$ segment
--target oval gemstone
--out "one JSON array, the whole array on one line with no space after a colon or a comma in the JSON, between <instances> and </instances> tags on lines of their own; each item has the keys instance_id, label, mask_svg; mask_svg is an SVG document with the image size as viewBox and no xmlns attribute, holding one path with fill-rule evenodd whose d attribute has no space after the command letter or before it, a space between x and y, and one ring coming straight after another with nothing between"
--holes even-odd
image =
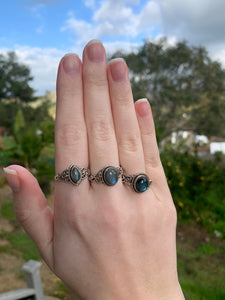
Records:
<instances>
[{"instance_id":1,"label":"oval gemstone","mask_svg":"<svg viewBox=\"0 0 225 300\"><path fill-rule=\"evenodd\" d=\"M118 180L118 175L117 170L113 167L107 167L104 171L103 175L103 179L105 183L105 184L110 186L115 185Z\"/></svg>"},{"instance_id":2,"label":"oval gemstone","mask_svg":"<svg viewBox=\"0 0 225 300\"><path fill-rule=\"evenodd\" d=\"M77 184L79 182L80 178L80 172L77 167L75 167L75 166L71 168L70 173L70 177L73 183Z\"/></svg>"},{"instance_id":3,"label":"oval gemstone","mask_svg":"<svg viewBox=\"0 0 225 300\"><path fill-rule=\"evenodd\" d=\"M135 184L134 188L136 192L142 192L146 191L149 185L149 180L147 176L145 175L139 175L137 179L135 181L134 186Z\"/></svg>"}]
</instances>

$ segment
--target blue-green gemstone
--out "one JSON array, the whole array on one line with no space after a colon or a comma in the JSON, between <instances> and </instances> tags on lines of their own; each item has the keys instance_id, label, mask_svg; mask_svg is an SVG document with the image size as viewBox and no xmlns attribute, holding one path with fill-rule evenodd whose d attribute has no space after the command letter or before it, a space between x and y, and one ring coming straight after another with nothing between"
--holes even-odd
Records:
<instances>
[{"instance_id":1,"label":"blue-green gemstone","mask_svg":"<svg viewBox=\"0 0 225 300\"><path fill-rule=\"evenodd\" d=\"M108 167L104 170L103 175L103 179L105 183L105 184L110 186L115 185L118 180L118 175L117 170L113 167Z\"/></svg>"},{"instance_id":2,"label":"blue-green gemstone","mask_svg":"<svg viewBox=\"0 0 225 300\"><path fill-rule=\"evenodd\" d=\"M73 182L74 184L75 182L75 184L79 182L80 178L80 174L79 170L75 167L72 167L70 171L70 177Z\"/></svg>"},{"instance_id":3,"label":"blue-green gemstone","mask_svg":"<svg viewBox=\"0 0 225 300\"><path fill-rule=\"evenodd\" d=\"M149 185L149 180L147 176L146 175L142 175L140 176L139 176L135 182L135 190L138 192L142 192L146 191Z\"/></svg>"}]
</instances>

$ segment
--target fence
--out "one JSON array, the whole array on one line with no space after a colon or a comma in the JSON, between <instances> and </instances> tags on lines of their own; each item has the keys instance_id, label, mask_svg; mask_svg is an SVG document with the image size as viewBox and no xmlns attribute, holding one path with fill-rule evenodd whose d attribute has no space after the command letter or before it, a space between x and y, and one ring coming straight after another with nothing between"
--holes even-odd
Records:
<instances>
[{"instance_id":1,"label":"fence","mask_svg":"<svg viewBox=\"0 0 225 300\"><path fill-rule=\"evenodd\" d=\"M20 289L0 294L0 300L26 300L30 299L39 300L44 300L44 298L42 286L40 273L40 269L41 263L33 260L29 260L28 262L24 264L21 270L22 270L25 276L27 287L25 288Z\"/></svg>"}]
</instances>

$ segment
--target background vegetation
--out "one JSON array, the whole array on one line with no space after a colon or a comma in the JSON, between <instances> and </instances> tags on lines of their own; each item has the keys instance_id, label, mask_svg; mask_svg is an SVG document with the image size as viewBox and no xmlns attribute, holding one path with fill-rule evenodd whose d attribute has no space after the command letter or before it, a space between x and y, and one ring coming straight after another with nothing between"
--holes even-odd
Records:
<instances>
[{"instance_id":1,"label":"background vegetation","mask_svg":"<svg viewBox=\"0 0 225 300\"><path fill-rule=\"evenodd\" d=\"M169 46L165 38L157 43L145 42L138 52L130 53L115 53L114 57L121 56L125 58L129 67L133 91L135 100L146 96L149 100L153 111L162 160L168 181L178 212L178 264L181 283L187 299L225 299L225 184L225 163L224 156L219 152L215 156L199 157L197 144L186 145L185 141L175 145L171 144L170 138L171 132L187 131L197 134L206 134L210 140L212 137L225 138L224 122L225 118L225 72L219 63L210 59L205 48L201 47L193 47L184 42L180 42L173 46ZM19 63L14 53L9 53L5 56L0 55L0 127L2 131L2 139L0 149L0 165L4 166L14 163L22 164L31 170L39 180L40 184L46 193L51 196L51 183L54 176L54 118L50 112L51 104L44 96L39 105L33 105L37 100L30 85L32 79L29 68ZM18 225L14 217L11 199L4 199L0 204L0 218L9 220L15 228L11 233L0 229L0 239L8 241L7 245L0 245L0 252L23 256L24 261L30 258L41 259L34 245ZM65 299L69 299L68 292L63 285L59 283L60 291L57 295ZM1 174L0 183L0 195L6 183L5 178Z\"/></svg>"}]
</instances>

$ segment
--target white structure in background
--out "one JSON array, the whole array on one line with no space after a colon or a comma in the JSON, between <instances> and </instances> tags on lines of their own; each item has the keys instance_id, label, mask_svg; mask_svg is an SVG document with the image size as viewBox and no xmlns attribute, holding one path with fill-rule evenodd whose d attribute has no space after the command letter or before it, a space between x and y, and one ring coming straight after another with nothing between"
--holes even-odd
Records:
<instances>
[{"instance_id":1,"label":"white structure in background","mask_svg":"<svg viewBox=\"0 0 225 300\"><path fill-rule=\"evenodd\" d=\"M223 152L221 153L225 154L225 142L213 142L211 143L210 144L210 154L215 154L217 152Z\"/></svg>"},{"instance_id":2,"label":"white structure in background","mask_svg":"<svg viewBox=\"0 0 225 300\"><path fill-rule=\"evenodd\" d=\"M175 144L180 141L187 139L189 139L189 143L195 143L201 146L209 143L208 137L204 135L194 135L192 132L188 131L180 131L176 132L172 132L171 137L171 143L174 144Z\"/></svg>"},{"instance_id":3,"label":"white structure in background","mask_svg":"<svg viewBox=\"0 0 225 300\"><path fill-rule=\"evenodd\" d=\"M199 145L209 144L208 143L209 141L207 136L203 135L196 135L195 138L195 143Z\"/></svg>"},{"instance_id":4,"label":"white structure in background","mask_svg":"<svg viewBox=\"0 0 225 300\"><path fill-rule=\"evenodd\" d=\"M172 132L171 137L171 142L172 144L176 144L178 141L179 140L187 139L190 134L188 131L179 131L177 132Z\"/></svg>"}]
</instances>

